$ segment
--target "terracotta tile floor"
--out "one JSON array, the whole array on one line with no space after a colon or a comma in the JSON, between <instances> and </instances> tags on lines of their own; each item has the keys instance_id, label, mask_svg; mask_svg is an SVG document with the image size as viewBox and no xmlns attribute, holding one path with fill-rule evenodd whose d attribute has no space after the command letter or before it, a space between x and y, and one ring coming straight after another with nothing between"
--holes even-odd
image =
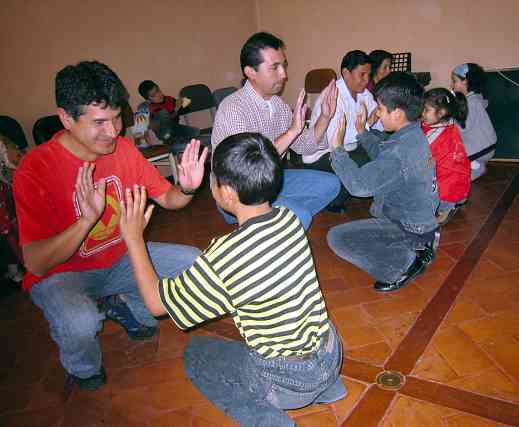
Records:
<instances>
[{"instance_id":1,"label":"terracotta tile floor","mask_svg":"<svg viewBox=\"0 0 519 427\"><path fill-rule=\"evenodd\" d=\"M355 200L345 216L322 213L316 217L309 234L323 291L332 317L344 341L345 359L342 374L350 392L346 398L331 405L310 406L290 413L299 426L378 426L390 427L411 426L476 427L519 425L519 232L519 168L494 165L486 176L474 185L470 201L444 229L438 257L423 276L401 291L387 295L376 294L371 287L373 280L363 272L334 256L325 243L326 230L338 223L367 216L368 200ZM109 378L107 386L98 392L81 392L75 387L68 395L64 391L64 373L44 319L25 294L17 292L0 300L0 333L4 343L0 356L0 426L96 427L101 426L220 427L237 425L206 400L185 378L181 358L184 347L192 335L207 334L239 339L236 330L229 318L214 322L187 334L179 331L168 318L160 320L160 335L147 342L130 342L119 326L106 321L101 337L105 364ZM148 230L149 240L168 241L205 247L213 236L233 229L224 223L206 189L191 206L180 212L157 211ZM395 370L403 375L405 383L398 391L384 390L376 386L376 375L385 370Z\"/></svg>"}]
</instances>

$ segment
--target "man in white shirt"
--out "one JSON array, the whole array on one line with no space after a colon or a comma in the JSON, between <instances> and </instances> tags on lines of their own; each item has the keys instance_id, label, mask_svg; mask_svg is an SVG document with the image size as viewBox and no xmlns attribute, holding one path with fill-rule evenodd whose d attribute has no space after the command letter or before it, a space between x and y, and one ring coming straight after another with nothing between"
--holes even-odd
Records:
<instances>
[{"instance_id":1,"label":"man in white shirt","mask_svg":"<svg viewBox=\"0 0 519 427\"><path fill-rule=\"evenodd\" d=\"M338 90L337 104L334 116L331 119L321 143L327 142L325 148L321 148L315 153L308 155L303 155L304 168L333 172L330 161L330 147L328 142L332 140L337 128L340 117L344 114L346 115L346 130L343 143L346 150L350 152L350 156L360 166L368 162L369 157L363 148L356 145L357 132L355 124L358 115L366 107L369 118L378 106L367 86L370 78L371 64L369 57L365 52L358 50L347 52L341 62L341 77L336 80L336 86ZM328 210L335 212L342 212L346 201L350 196L343 185L337 198L328 205ZM321 115L324 91L317 99L313 109L310 124L311 128Z\"/></svg>"}]
</instances>

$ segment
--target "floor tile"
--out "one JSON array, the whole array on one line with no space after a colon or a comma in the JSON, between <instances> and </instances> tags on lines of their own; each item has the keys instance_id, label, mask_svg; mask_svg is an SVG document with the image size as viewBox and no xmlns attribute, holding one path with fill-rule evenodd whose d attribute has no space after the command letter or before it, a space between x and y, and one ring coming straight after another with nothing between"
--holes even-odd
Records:
<instances>
[{"instance_id":1,"label":"floor tile","mask_svg":"<svg viewBox=\"0 0 519 427\"><path fill-rule=\"evenodd\" d=\"M463 375L489 368L495 366L489 358L475 343L460 330L456 327L449 327L437 333L433 339L434 344L437 350L458 375Z\"/></svg>"}]
</instances>

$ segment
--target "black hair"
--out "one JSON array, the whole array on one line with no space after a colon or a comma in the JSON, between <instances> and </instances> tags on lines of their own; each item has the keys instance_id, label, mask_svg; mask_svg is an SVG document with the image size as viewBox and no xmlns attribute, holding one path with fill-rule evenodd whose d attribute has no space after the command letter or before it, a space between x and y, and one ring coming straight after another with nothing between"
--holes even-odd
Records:
<instances>
[{"instance_id":1,"label":"black hair","mask_svg":"<svg viewBox=\"0 0 519 427\"><path fill-rule=\"evenodd\" d=\"M466 98L462 93L458 92L453 93L445 88L435 88L424 93L424 103L429 105L436 110L444 110L445 114L442 118L443 121L452 118L458 122L462 128L464 128L468 113L468 107Z\"/></svg>"},{"instance_id":2,"label":"black hair","mask_svg":"<svg viewBox=\"0 0 519 427\"><path fill-rule=\"evenodd\" d=\"M128 102L129 94L118 76L106 65L96 61L84 61L74 65L68 65L56 74L55 83L55 94L57 106L64 109L69 116L76 120L84 112L84 108L91 104L99 104L104 108L109 107L114 109L121 108L124 104Z\"/></svg>"},{"instance_id":3,"label":"black hair","mask_svg":"<svg viewBox=\"0 0 519 427\"><path fill-rule=\"evenodd\" d=\"M468 63L468 72L464 80L468 81L467 82L467 88L469 92L471 92L483 94L485 89L486 77L484 69L480 65L473 63Z\"/></svg>"},{"instance_id":4,"label":"black hair","mask_svg":"<svg viewBox=\"0 0 519 427\"><path fill-rule=\"evenodd\" d=\"M354 50L347 53L343 58L340 65L340 69L343 70L345 67L350 72L354 70L357 66L367 64L371 64L371 61L368 55L364 51L358 50Z\"/></svg>"},{"instance_id":5,"label":"black hair","mask_svg":"<svg viewBox=\"0 0 519 427\"><path fill-rule=\"evenodd\" d=\"M144 99L148 100L149 92L155 88L159 87L158 86L154 81L150 80L144 80L139 84L138 88L138 92Z\"/></svg>"},{"instance_id":6,"label":"black hair","mask_svg":"<svg viewBox=\"0 0 519 427\"><path fill-rule=\"evenodd\" d=\"M422 113L424 104L423 100L424 90L413 75L403 72L396 71L391 73L378 82L375 88L375 98L384 105L390 112L397 108L401 109L406 115L408 121L415 121L419 119Z\"/></svg>"},{"instance_id":7,"label":"black hair","mask_svg":"<svg viewBox=\"0 0 519 427\"><path fill-rule=\"evenodd\" d=\"M256 205L274 201L280 192L283 180L283 172L281 159L273 144L269 139L258 133L247 133L234 134L228 137L217 146L213 154L212 165L212 170L218 186L227 185L237 192L240 202L246 205Z\"/></svg>"},{"instance_id":8,"label":"black hair","mask_svg":"<svg viewBox=\"0 0 519 427\"><path fill-rule=\"evenodd\" d=\"M261 50L271 48L275 50L284 49L285 45L283 41L270 33L262 32L254 34L246 41L241 50L240 57L240 61L242 73L247 65L253 68L257 71L259 65L264 62L264 59Z\"/></svg>"},{"instance_id":9,"label":"black hair","mask_svg":"<svg viewBox=\"0 0 519 427\"><path fill-rule=\"evenodd\" d=\"M369 58L371 62L372 66L370 76L372 80L375 76L379 68L382 64L384 60L389 59L391 62L392 58L392 54L390 52L383 50L374 50L369 54Z\"/></svg>"}]
</instances>

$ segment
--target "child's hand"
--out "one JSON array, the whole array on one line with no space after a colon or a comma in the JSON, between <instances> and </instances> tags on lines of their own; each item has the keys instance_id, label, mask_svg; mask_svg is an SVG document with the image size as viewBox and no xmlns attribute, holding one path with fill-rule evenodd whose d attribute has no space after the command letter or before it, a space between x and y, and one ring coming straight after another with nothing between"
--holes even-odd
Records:
<instances>
[{"instance_id":1,"label":"child's hand","mask_svg":"<svg viewBox=\"0 0 519 427\"><path fill-rule=\"evenodd\" d=\"M343 146L343 144L346 128L346 115L343 113L340 118L338 124L338 126L333 137L332 142L332 150L334 150L342 146Z\"/></svg>"},{"instance_id":2,"label":"child's hand","mask_svg":"<svg viewBox=\"0 0 519 427\"><path fill-rule=\"evenodd\" d=\"M379 107L375 108L369 116L368 120L368 124L370 128L379 120L378 112L378 108Z\"/></svg>"},{"instance_id":3,"label":"child's hand","mask_svg":"<svg viewBox=\"0 0 519 427\"><path fill-rule=\"evenodd\" d=\"M357 114L357 116L355 126L358 134L362 134L365 130L366 126L368 113L367 112L367 107L365 102L364 101L361 105L360 111Z\"/></svg>"},{"instance_id":4,"label":"child's hand","mask_svg":"<svg viewBox=\"0 0 519 427\"><path fill-rule=\"evenodd\" d=\"M190 98L184 97L183 97L179 99L180 105L181 108L185 108L189 106L191 103L192 102Z\"/></svg>"},{"instance_id":5,"label":"child's hand","mask_svg":"<svg viewBox=\"0 0 519 427\"><path fill-rule=\"evenodd\" d=\"M133 189L128 188L126 189L125 200L121 200L121 216L119 224L122 237L127 245L131 242L137 240L142 239L144 229L145 229L151 217L154 206L150 205L146 210L146 203L147 199L145 187L135 185Z\"/></svg>"}]
</instances>

